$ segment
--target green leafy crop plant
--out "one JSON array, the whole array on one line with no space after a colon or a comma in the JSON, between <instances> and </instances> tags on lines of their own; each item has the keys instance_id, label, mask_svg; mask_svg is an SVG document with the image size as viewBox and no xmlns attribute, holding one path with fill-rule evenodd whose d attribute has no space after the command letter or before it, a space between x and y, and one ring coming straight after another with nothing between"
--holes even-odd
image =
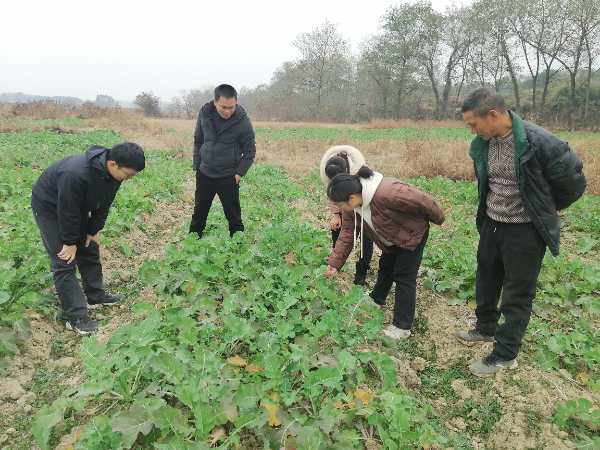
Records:
<instances>
[{"instance_id":1,"label":"green leafy crop plant","mask_svg":"<svg viewBox=\"0 0 600 450\"><path fill-rule=\"evenodd\" d=\"M398 345L379 334L384 318L378 309L364 305L363 288L357 287L342 295L336 281L323 277L330 241L327 230L316 227L300 215L296 207L308 204L317 213L326 207L323 185L315 171L293 184L279 167L255 165L239 187L246 230L230 239L219 202L214 203L202 241L188 235L186 224L163 237L166 244L164 259L146 262L140 269L137 284L153 287L161 300L155 304L139 303L132 308L138 320L117 330L105 346L92 337L84 339L79 352L88 380L72 388L36 414L33 432L41 446L56 442L65 424L88 423L76 449L151 448L181 449L234 448L234 444L250 442L264 448L331 449L361 449L369 438L390 449L419 448L427 444L449 444L447 430L426 401L398 388L394 362L389 356L409 348L413 338ZM28 210L29 192L41 169L66 154L82 151L94 142L110 146L123 138L109 130L65 136L51 131L1 134L0 188L2 215L0 230L1 259L0 270L0 294L0 317L12 317L0 332L0 342L14 342L28 333L26 326L18 323L24 309L51 311L54 298L47 289L52 284L44 252ZM599 386L595 302L598 292L594 279L598 264L587 254L594 251L596 197L584 197L585 206L578 210L579 201L565 213L566 232L583 241L578 251L565 244L560 257L544 261L535 312L522 355L555 368L566 368L574 377L585 372L590 386ZM463 304L473 299L478 234L475 228L476 184L438 178L407 180L433 196L446 212L447 225L432 228L422 265L423 286L440 293L452 303ZM158 203L182 199L181 181L190 178L190 161L175 158L179 149L148 153L148 169L122 187L105 233L116 245L122 232L144 225L135 217L152 211ZM384 130L313 131L307 138L302 130L267 133L271 139L371 139L440 138L433 132L417 129L408 132ZM466 404L461 414L478 410L470 425L472 433L485 434L501 411L497 403ZM423 385L432 392L457 377L467 376L459 363L442 375L429 369L423 373ZM451 442L455 448L470 448L456 435ZM212 433L221 428L226 436L219 441ZM99 412L90 420L86 413L91 406Z\"/></svg>"},{"instance_id":2,"label":"green leafy crop plant","mask_svg":"<svg viewBox=\"0 0 600 450\"><path fill-rule=\"evenodd\" d=\"M277 141L282 140L303 140L310 139L322 141L343 139L350 143L355 142L370 142L380 140L390 140L394 141L411 140L424 140L428 141L440 139L445 139L470 140L472 136L467 128L455 128L435 127L431 128L411 127L405 128L383 129L364 130L346 129L287 129L279 130L255 129L257 135L268 139Z\"/></svg>"},{"instance_id":3,"label":"green leafy crop plant","mask_svg":"<svg viewBox=\"0 0 600 450\"><path fill-rule=\"evenodd\" d=\"M79 353L90 380L70 391L37 414L33 431L42 447L51 437L51 429L67 414L80 414L90 402L112 405L111 414L96 416L75 448L130 448L134 443L162 448L207 448L214 428L222 427L227 436L219 448L229 448L251 436L271 448L295 445L298 449L337 448L364 448L362 442L375 436L355 430L354 422L361 422L391 448L406 448L447 439L428 423L431 407L419 403L411 394L395 390L398 381L394 364L387 353L373 350L393 344L379 334L384 317L376 307L366 306L362 287L353 287L347 295L341 295L336 282L323 276L328 245L327 234L300 220L292 205L304 194L301 188L293 186L278 167L256 166L243 187L242 200L253 219L244 233L230 238L226 229L214 223L201 240L176 230L161 261L147 261L139 270L141 282L153 287L163 300L158 304L139 303L132 309L141 319L118 329L104 347L93 337L85 339ZM261 213L249 212L251 208L261 209ZM359 388L369 385L369 394Z\"/></svg>"}]
</instances>

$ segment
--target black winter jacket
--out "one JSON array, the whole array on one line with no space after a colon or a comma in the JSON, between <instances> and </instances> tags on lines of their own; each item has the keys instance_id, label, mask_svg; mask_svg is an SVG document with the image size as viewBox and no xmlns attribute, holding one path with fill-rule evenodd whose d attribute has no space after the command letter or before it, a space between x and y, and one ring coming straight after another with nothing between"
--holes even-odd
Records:
<instances>
[{"instance_id":1,"label":"black winter jacket","mask_svg":"<svg viewBox=\"0 0 600 450\"><path fill-rule=\"evenodd\" d=\"M56 162L44 170L33 187L31 204L34 213L52 220L57 220L61 239L65 245L74 245L81 240L85 241L86 235L95 235L103 228L111 205L122 182L115 179L106 170L106 148L94 145L84 153L68 156Z\"/></svg>"},{"instance_id":2,"label":"black winter jacket","mask_svg":"<svg viewBox=\"0 0 600 450\"><path fill-rule=\"evenodd\" d=\"M250 120L243 108L238 104L234 113L225 123L220 131L216 132L212 115L216 108L211 100L200 109L194 136L193 165L193 170L199 170L205 175L212 178L219 178L237 175L245 176L254 159L256 151L255 140L255 134Z\"/></svg>"},{"instance_id":3,"label":"black winter jacket","mask_svg":"<svg viewBox=\"0 0 600 450\"><path fill-rule=\"evenodd\" d=\"M556 211L564 210L582 196L586 187L586 180L582 169L584 164L570 148L568 144L544 129L532 123L524 121L513 111L509 111L513 122L513 132L515 143L515 168L520 197L526 212L554 256L559 255L560 237L560 220ZM487 168L489 147L489 142L477 136L471 143L469 154L474 161L475 172L478 180L478 197L477 228L480 233L486 213L486 199L489 189Z\"/></svg>"}]
</instances>

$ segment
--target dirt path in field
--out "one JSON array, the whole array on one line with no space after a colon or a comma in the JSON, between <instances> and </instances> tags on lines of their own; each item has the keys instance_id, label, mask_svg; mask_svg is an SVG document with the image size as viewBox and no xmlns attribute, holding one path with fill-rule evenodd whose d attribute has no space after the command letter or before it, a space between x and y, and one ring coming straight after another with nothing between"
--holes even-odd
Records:
<instances>
[{"instance_id":1,"label":"dirt path in field","mask_svg":"<svg viewBox=\"0 0 600 450\"><path fill-rule=\"evenodd\" d=\"M398 381L402 388L411 390L433 406L440 415L449 416L452 409L470 403L482 404L494 400L500 405L498 418L485 440L470 431L475 419L455 417L445 424L450 433L465 433L469 441L462 448L516 450L533 449L572 450L576 447L567 434L546 419L555 414L557 405L564 405L567 399L587 398L596 405L600 405L600 392L582 386L565 371L544 372L524 358L519 358L519 368L501 372L489 381L480 381L473 377L452 379L450 386L439 386L439 393L451 390L455 398L447 398L443 395L424 395L420 374L429 367L442 374L458 361L468 364L484 357L492 350L488 345L467 348L453 338L454 331L472 328L474 321L473 311L468 307L448 306L447 299L420 288L416 326L410 341L419 357L408 352L394 359L398 372ZM32 337L21 345L15 355L8 359L12 370L7 377L0 377L0 450L39 449L32 441L29 429L33 416L48 400L56 396L57 386L76 386L86 378L76 353L82 338L64 328L64 319L56 319L51 315L33 314L32 319ZM184 194L180 202L160 205L151 216L139 219L145 221L146 231L136 228L122 237L118 242L102 250L106 284L114 294L124 287L135 287L139 268L146 260L164 258L164 247L175 229L182 226L192 213L194 181L190 180L183 184ZM137 302L159 302L153 290L146 288L136 298L125 298L119 305L91 310L90 317L103 323L96 335L101 344L105 344L116 329L136 319L130 309ZM327 228L328 221L318 217L303 199L293 203L317 227ZM54 449L65 450L75 443L83 426L77 426L62 438ZM338 280L344 292L352 287L353 271L338 274ZM367 280L372 286L376 273L378 249L376 250ZM387 325L392 319L392 295L383 311ZM119 248L121 242L127 243L133 252L127 259ZM367 441L368 450L383 448L375 441ZM354 254L349 262L353 268Z\"/></svg>"}]
</instances>

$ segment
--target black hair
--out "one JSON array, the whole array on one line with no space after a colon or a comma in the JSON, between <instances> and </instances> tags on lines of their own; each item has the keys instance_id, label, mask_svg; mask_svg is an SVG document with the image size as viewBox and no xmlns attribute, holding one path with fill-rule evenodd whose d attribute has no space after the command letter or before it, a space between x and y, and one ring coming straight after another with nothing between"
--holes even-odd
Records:
<instances>
[{"instance_id":1,"label":"black hair","mask_svg":"<svg viewBox=\"0 0 600 450\"><path fill-rule=\"evenodd\" d=\"M327 177L331 180L336 175L344 173L348 173L349 169L349 163L347 155L344 151L328 159L325 169L325 173Z\"/></svg>"},{"instance_id":2,"label":"black hair","mask_svg":"<svg viewBox=\"0 0 600 450\"><path fill-rule=\"evenodd\" d=\"M142 171L145 167L145 156L143 150L139 145L132 142L123 142L114 146L113 148L108 150L107 155L107 160L112 160L121 168L130 168L135 170L138 172Z\"/></svg>"},{"instance_id":3,"label":"black hair","mask_svg":"<svg viewBox=\"0 0 600 450\"><path fill-rule=\"evenodd\" d=\"M360 182L360 178L367 179L373 176L374 172L368 166L363 165L354 176L354 174L343 173L335 176L329 183L327 187L327 197L334 202L347 202L351 195L362 193L362 185Z\"/></svg>"},{"instance_id":4,"label":"black hair","mask_svg":"<svg viewBox=\"0 0 600 450\"><path fill-rule=\"evenodd\" d=\"M214 91L214 99L218 101L221 97L223 97L227 99L234 98L237 102L237 93L235 89L230 85L226 84L222 84L218 86L217 86Z\"/></svg>"},{"instance_id":5,"label":"black hair","mask_svg":"<svg viewBox=\"0 0 600 450\"><path fill-rule=\"evenodd\" d=\"M463 102L461 108L461 113L472 111L474 116L479 117L485 117L492 109L501 113L505 113L507 110L505 102L501 95L493 89L488 87L483 87L477 89L469 94Z\"/></svg>"}]
</instances>

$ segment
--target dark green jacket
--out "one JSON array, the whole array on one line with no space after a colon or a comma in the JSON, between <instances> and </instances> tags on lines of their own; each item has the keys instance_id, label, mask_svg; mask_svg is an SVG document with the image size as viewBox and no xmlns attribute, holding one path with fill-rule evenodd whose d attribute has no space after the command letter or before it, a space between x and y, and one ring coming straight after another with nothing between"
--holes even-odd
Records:
<instances>
[{"instance_id":1,"label":"dark green jacket","mask_svg":"<svg viewBox=\"0 0 600 450\"><path fill-rule=\"evenodd\" d=\"M569 148L568 143L561 140L546 130L532 123L524 121L514 112L509 111L512 118L515 144L515 170L521 200L527 214L541 235L553 255L558 256L560 243L560 220L556 211L564 210L583 195L586 185L586 180L582 170L583 164L577 155ZM477 230L481 231L486 212L486 199L489 189L487 168L489 147L489 142L477 136L471 143L469 154L474 161L475 172L478 182L478 193Z\"/></svg>"},{"instance_id":2,"label":"dark green jacket","mask_svg":"<svg viewBox=\"0 0 600 450\"><path fill-rule=\"evenodd\" d=\"M194 137L193 170L199 170L208 177L215 178L223 178L237 174L245 176L253 162L256 150L255 141L255 134L250 120L242 107L238 104L235 111L225 124L218 134L215 129L212 114L215 108L212 101L203 106L200 110L198 118Z\"/></svg>"}]
</instances>

